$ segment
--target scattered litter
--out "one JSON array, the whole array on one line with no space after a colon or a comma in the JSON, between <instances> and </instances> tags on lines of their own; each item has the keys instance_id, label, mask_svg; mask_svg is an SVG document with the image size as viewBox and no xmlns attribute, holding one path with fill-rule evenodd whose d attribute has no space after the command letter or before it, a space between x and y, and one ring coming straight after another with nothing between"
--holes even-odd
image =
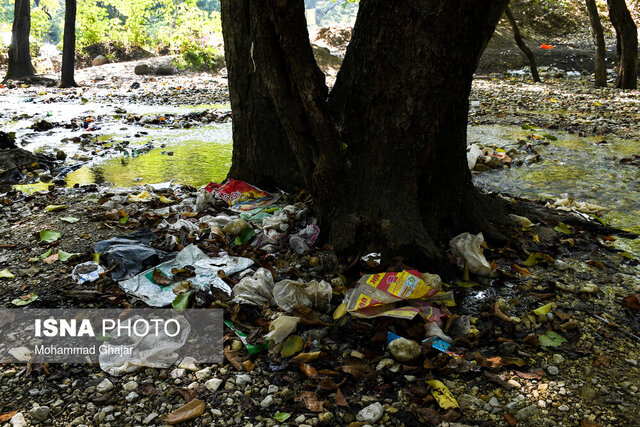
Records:
<instances>
[{"instance_id":1,"label":"scattered litter","mask_svg":"<svg viewBox=\"0 0 640 427\"><path fill-rule=\"evenodd\" d=\"M188 278L194 289L208 291L210 285L231 295L231 289L223 280L218 277L218 272L223 271L227 276L244 270L254 263L248 258L224 256L216 258L210 258L195 245L191 244L178 253L174 259L163 263L154 268L149 269L132 278L119 283L120 287L129 294L138 298L150 306L159 307L170 305L176 297L174 290L175 285L179 283L174 281L168 286L160 286L152 278L154 270L158 270L167 277L173 277L172 268L180 269L189 266L194 267L195 276Z\"/></svg>"},{"instance_id":2,"label":"scattered litter","mask_svg":"<svg viewBox=\"0 0 640 427\"><path fill-rule=\"evenodd\" d=\"M266 192L245 182L229 178L223 184L214 183L210 183L204 188L209 192L228 203L232 210L239 212L251 210L269 205L279 200L281 194L274 194Z\"/></svg>"},{"instance_id":3,"label":"scattered litter","mask_svg":"<svg viewBox=\"0 0 640 427\"><path fill-rule=\"evenodd\" d=\"M147 230L142 230L132 234L113 238L106 240L100 241L94 244L94 251L101 254L102 261L109 265L116 265L111 274L111 278L116 281L125 280L135 276L147 268L152 267L162 262L170 256L165 252L150 246L150 242L158 237L156 235Z\"/></svg>"},{"instance_id":4,"label":"scattered litter","mask_svg":"<svg viewBox=\"0 0 640 427\"><path fill-rule=\"evenodd\" d=\"M459 408L458 403L453 395L447 387L441 381L437 380L428 380L427 384L431 386L431 392L440 407L444 409Z\"/></svg>"},{"instance_id":5,"label":"scattered litter","mask_svg":"<svg viewBox=\"0 0 640 427\"><path fill-rule=\"evenodd\" d=\"M159 328L157 333L143 335L134 334L121 336L116 332L111 339L103 344L104 350L99 356L99 362L101 369L111 375L118 376L128 372L132 372L141 367L160 368L168 368L177 361L179 356L176 352L185 345L191 331L191 327L188 321L182 316L177 316L173 318L180 323L180 333L172 337L168 336L164 328ZM143 317L134 315L131 319L132 323ZM110 344L113 339L118 345Z\"/></svg>"},{"instance_id":6,"label":"scattered litter","mask_svg":"<svg viewBox=\"0 0 640 427\"><path fill-rule=\"evenodd\" d=\"M324 281L319 282L315 280L307 282L300 279L298 281L288 280L278 281L273 287L273 300L283 311L290 311L296 306L302 306L311 307L325 312L330 303L332 295L332 288L330 284Z\"/></svg>"},{"instance_id":7,"label":"scattered litter","mask_svg":"<svg viewBox=\"0 0 640 427\"><path fill-rule=\"evenodd\" d=\"M418 271L404 271L402 272L390 272L364 276L358 281L355 287L347 292L344 301L347 311L355 316L369 318L381 316L385 316L398 318L411 319L420 314L427 320L438 320L443 315L437 307L432 306L429 302L436 302L448 305L454 305L452 292L445 292L427 284L420 276Z\"/></svg>"},{"instance_id":8,"label":"scattered litter","mask_svg":"<svg viewBox=\"0 0 640 427\"><path fill-rule=\"evenodd\" d=\"M78 284L82 284L88 282L93 282L99 278L101 274L105 272L104 268L97 263L92 261L82 263L75 266L72 272L72 277Z\"/></svg>"},{"instance_id":9,"label":"scattered litter","mask_svg":"<svg viewBox=\"0 0 640 427\"><path fill-rule=\"evenodd\" d=\"M484 256L482 246L484 242L484 238L482 233L475 235L468 233L463 233L451 239L449 244L452 252L456 258L458 267L464 269L468 266L469 271L474 274L481 276L489 276L492 270L490 265Z\"/></svg>"}]
</instances>

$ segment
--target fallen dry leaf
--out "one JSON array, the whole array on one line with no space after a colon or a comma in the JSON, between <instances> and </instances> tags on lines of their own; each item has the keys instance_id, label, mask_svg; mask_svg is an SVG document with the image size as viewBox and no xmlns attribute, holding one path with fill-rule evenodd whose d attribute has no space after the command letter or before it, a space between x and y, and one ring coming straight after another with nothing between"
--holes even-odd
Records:
<instances>
[{"instance_id":1,"label":"fallen dry leaf","mask_svg":"<svg viewBox=\"0 0 640 427\"><path fill-rule=\"evenodd\" d=\"M171 283L171 279L170 279L163 274L160 270L156 269L154 269L152 275L152 280L157 284L161 286L167 286Z\"/></svg>"},{"instance_id":2,"label":"fallen dry leaf","mask_svg":"<svg viewBox=\"0 0 640 427\"><path fill-rule=\"evenodd\" d=\"M624 305L628 308L635 310L640 310L640 294L631 294L626 297L623 300Z\"/></svg>"},{"instance_id":3,"label":"fallen dry leaf","mask_svg":"<svg viewBox=\"0 0 640 427\"><path fill-rule=\"evenodd\" d=\"M205 402L198 399L194 399L189 402L181 407L170 413L166 415L163 419L163 421L169 424L177 424L191 420L196 418L204 413L205 409Z\"/></svg>"},{"instance_id":4,"label":"fallen dry leaf","mask_svg":"<svg viewBox=\"0 0 640 427\"><path fill-rule=\"evenodd\" d=\"M324 402L318 400L316 394L310 391L302 391L296 401L302 402L309 411L316 412L320 412L323 410L323 406Z\"/></svg>"},{"instance_id":5,"label":"fallen dry leaf","mask_svg":"<svg viewBox=\"0 0 640 427\"><path fill-rule=\"evenodd\" d=\"M373 368L365 362L355 358L347 358L340 369L344 372L350 374L357 380L365 380L373 377L377 374L374 368Z\"/></svg>"},{"instance_id":6,"label":"fallen dry leaf","mask_svg":"<svg viewBox=\"0 0 640 427\"><path fill-rule=\"evenodd\" d=\"M18 413L17 409L13 411L7 413L1 414L0 415L0 422L4 422L10 420L14 415Z\"/></svg>"},{"instance_id":7,"label":"fallen dry leaf","mask_svg":"<svg viewBox=\"0 0 640 427\"><path fill-rule=\"evenodd\" d=\"M243 363L242 365L243 360L242 359L238 354L238 352L234 351L229 347L225 347L224 350L224 355L225 357L234 368L241 371L244 370Z\"/></svg>"},{"instance_id":8,"label":"fallen dry leaf","mask_svg":"<svg viewBox=\"0 0 640 427\"><path fill-rule=\"evenodd\" d=\"M328 326L329 324L321 321L316 312L312 308L304 306L295 306L291 311L292 315L300 318L300 322L304 325L311 326Z\"/></svg>"},{"instance_id":9,"label":"fallen dry leaf","mask_svg":"<svg viewBox=\"0 0 640 427\"><path fill-rule=\"evenodd\" d=\"M335 405L343 407L350 408L348 403L344 397L344 396L339 388L338 388L336 393L335 400Z\"/></svg>"}]
</instances>

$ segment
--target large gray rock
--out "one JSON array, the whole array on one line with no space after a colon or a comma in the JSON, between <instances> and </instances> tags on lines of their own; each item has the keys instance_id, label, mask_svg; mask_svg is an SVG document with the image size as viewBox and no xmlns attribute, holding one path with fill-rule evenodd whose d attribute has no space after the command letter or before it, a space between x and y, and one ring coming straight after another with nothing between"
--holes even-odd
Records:
<instances>
[{"instance_id":1,"label":"large gray rock","mask_svg":"<svg viewBox=\"0 0 640 427\"><path fill-rule=\"evenodd\" d=\"M29 415L35 420L40 422L44 421L49 417L50 409L48 406L39 406L33 408L29 411Z\"/></svg>"},{"instance_id":2,"label":"large gray rock","mask_svg":"<svg viewBox=\"0 0 640 427\"><path fill-rule=\"evenodd\" d=\"M174 75L176 72L175 68L170 64L162 64L155 68L155 74L158 75Z\"/></svg>"},{"instance_id":3,"label":"large gray rock","mask_svg":"<svg viewBox=\"0 0 640 427\"><path fill-rule=\"evenodd\" d=\"M152 70L150 66L146 64L138 64L140 65L136 65L134 69L134 73L137 75L145 75L152 74Z\"/></svg>"},{"instance_id":4,"label":"large gray rock","mask_svg":"<svg viewBox=\"0 0 640 427\"><path fill-rule=\"evenodd\" d=\"M107 58L103 55L97 55L92 61L91 65L94 66L100 66L105 64L108 63L108 62Z\"/></svg>"}]
</instances>

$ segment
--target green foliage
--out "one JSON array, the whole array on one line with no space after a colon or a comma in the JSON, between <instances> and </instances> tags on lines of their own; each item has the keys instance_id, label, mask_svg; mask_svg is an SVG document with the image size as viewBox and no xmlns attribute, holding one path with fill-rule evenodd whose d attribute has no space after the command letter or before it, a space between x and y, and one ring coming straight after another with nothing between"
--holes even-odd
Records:
<instances>
[{"instance_id":1,"label":"green foliage","mask_svg":"<svg viewBox=\"0 0 640 427\"><path fill-rule=\"evenodd\" d=\"M124 48L136 46L151 50L169 47L171 51L183 54L185 65L203 70L220 68L221 59L213 44L221 41L220 0L77 0L76 29L76 46L79 52L92 52L96 49L86 49L90 46L99 44L117 46ZM34 0L32 4L31 17L31 37L34 53L42 43L49 42L61 46L64 22L64 2L60 0ZM0 0L0 32L10 32L13 22L14 0Z\"/></svg>"},{"instance_id":2,"label":"green foliage","mask_svg":"<svg viewBox=\"0 0 640 427\"><path fill-rule=\"evenodd\" d=\"M93 0L79 0L77 4L76 25L76 39L77 47L81 49L85 47L105 40L109 40L113 35L119 33L120 21L116 18L110 18L104 3Z\"/></svg>"}]
</instances>

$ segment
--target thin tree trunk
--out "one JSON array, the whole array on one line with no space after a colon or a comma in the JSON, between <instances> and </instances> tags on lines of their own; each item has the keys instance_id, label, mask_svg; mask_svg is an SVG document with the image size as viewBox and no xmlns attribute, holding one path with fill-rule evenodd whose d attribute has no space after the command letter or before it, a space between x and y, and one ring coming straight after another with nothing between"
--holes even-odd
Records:
<instances>
[{"instance_id":1,"label":"thin tree trunk","mask_svg":"<svg viewBox=\"0 0 640 427\"><path fill-rule=\"evenodd\" d=\"M75 44L76 0L65 0L65 20L63 46L63 52L60 87L66 88L78 86L74 78Z\"/></svg>"},{"instance_id":2,"label":"thin tree trunk","mask_svg":"<svg viewBox=\"0 0 640 427\"><path fill-rule=\"evenodd\" d=\"M505 12L508 19L513 30L515 42L520 49L528 59L532 78L534 82L541 82L537 68L535 57L533 53L527 46L524 42L522 38L516 21L509 7L508 6Z\"/></svg>"},{"instance_id":3,"label":"thin tree trunk","mask_svg":"<svg viewBox=\"0 0 640 427\"><path fill-rule=\"evenodd\" d=\"M626 6L625 0L607 0L610 19L616 31L618 60L617 69L617 77L615 87L623 89L637 89L638 51L637 28Z\"/></svg>"},{"instance_id":4,"label":"thin tree trunk","mask_svg":"<svg viewBox=\"0 0 640 427\"><path fill-rule=\"evenodd\" d=\"M6 78L18 78L34 76L35 70L31 61L31 56L29 48L30 20L30 0L16 0L15 5L11 44L9 48L9 59L8 70Z\"/></svg>"},{"instance_id":5,"label":"thin tree trunk","mask_svg":"<svg viewBox=\"0 0 640 427\"><path fill-rule=\"evenodd\" d=\"M585 0L586 5L588 12L595 49L595 87L606 87L607 83L607 76L605 58L606 52L604 34L595 0Z\"/></svg>"},{"instance_id":6,"label":"thin tree trunk","mask_svg":"<svg viewBox=\"0 0 640 427\"><path fill-rule=\"evenodd\" d=\"M309 188L301 171L312 166L299 163L288 141L263 76L265 64L258 61L264 57L262 40L257 33L257 19L254 4L249 0L229 0L221 2L221 12L230 99L233 115L233 147L232 164L228 177L243 179L264 188L273 188L277 187L287 190L304 187Z\"/></svg>"}]
</instances>

